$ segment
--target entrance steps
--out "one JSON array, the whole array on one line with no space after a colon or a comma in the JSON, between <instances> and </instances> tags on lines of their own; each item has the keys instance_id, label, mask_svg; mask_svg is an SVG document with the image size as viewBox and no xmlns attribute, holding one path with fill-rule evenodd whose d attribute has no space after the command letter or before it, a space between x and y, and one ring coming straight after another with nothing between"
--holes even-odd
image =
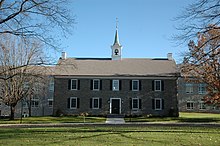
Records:
<instances>
[{"instance_id":1,"label":"entrance steps","mask_svg":"<svg viewBox=\"0 0 220 146\"><path fill-rule=\"evenodd\" d=\"M124 116L125 115L119 115L109 114L111 115L107 115L106 124L124 124L125 123Z\"/></svg>"}]
</instances>

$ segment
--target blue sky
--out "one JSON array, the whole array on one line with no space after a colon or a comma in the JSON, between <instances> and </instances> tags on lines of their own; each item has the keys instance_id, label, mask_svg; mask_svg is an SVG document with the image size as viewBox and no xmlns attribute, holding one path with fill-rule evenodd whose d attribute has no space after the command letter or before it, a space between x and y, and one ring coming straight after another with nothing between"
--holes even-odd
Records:
<instances>
[{"instance_id":1,"label":"blue sky","mask_svg":"<svg viewBox=\"0 0 220 146\"><path fill-rule=\"evenodd\" d=\"M167 53L171 52L177 62L180 60L180 52L186 50L187 46L176 46L171 39L172 35L179 32L175 29L177 22L173 21L174 17L178 16L192 0L72 0L71 9L71 13L76 16L76 22L72 34L66 38L62 39L61 43L68 57L111 57L111 46L113 43L116 26L116 18L118 18L119 39L120 43L123 47L122 54L122 58L145 58L166 57Z\"/></svg>"}]
</instances>

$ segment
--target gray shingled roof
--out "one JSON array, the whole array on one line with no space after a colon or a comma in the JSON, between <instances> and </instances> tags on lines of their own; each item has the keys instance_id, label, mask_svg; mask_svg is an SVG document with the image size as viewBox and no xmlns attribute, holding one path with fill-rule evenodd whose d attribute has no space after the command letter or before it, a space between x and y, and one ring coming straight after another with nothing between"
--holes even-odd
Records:
<instances>
[{"instance_id":1,"label":"gray shingled roof","mask_svg":"<svg viewBox=\"0 0 220 146\"><path fill-rule=\"evenodd\" d=\"M65 75L70 76L68 75L91 76L175 76L177 72L176 64L175 61L166 59L133 59L133 58L118 60L112 60L109 58L100 58L96 59L92 58L68 58L66 59L60 59L57 66L56 65L55 74L58 75Z\"/></svg>"}]
</instances>

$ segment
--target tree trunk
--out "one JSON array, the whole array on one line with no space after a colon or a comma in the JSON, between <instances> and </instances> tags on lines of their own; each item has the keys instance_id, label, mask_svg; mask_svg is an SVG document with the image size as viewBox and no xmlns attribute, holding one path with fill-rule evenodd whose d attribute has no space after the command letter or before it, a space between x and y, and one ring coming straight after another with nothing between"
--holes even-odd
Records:
<instances>
[{"instance_id":1,"label":"tree trunk","mask_svg":"<svg viewBox=\"0 0 220 146\"><path fill-rule=\"evenodd\" d=\"M10 106L11 113L9 121L10 120L14 120L15 110L15 106Z\"/></svg>"}]
</instances>

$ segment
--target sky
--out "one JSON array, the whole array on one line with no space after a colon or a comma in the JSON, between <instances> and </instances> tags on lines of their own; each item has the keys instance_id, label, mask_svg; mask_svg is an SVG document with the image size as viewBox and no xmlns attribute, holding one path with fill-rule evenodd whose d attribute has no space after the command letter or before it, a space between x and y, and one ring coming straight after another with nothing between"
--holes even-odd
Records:
<instances>
[{"instance_id":1,"label":"sky","mask_svg":"<svg viewBox=\"0 0 220 146\"><path fill-rule=\"evenodd\" d=\"M118 25L119 41L122 46L122 58L163 58L167 56L167 53L173 53L173 57L177 62L181 61L182 56L179 54L186 50L187 46L177 46L175 42L172 40L172 36L179 33L175 27L178 25L174 18L181 14L185 7L194 1L190 0L72 0L70 7L72 15L75 15L75 22L73 31L67 38L63 38L61 42L63 49L67 54L67 57L89 57L96 58L111 57L111 45L113 44L116 27L116 18L118 18Z\"/></svg>"}]
</instances>

